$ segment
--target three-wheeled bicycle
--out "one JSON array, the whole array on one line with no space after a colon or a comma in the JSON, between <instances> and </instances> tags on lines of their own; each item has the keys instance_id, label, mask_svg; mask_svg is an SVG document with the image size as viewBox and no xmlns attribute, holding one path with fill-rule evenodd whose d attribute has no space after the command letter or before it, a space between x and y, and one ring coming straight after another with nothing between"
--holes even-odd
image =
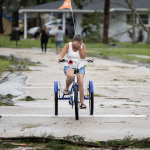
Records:
<instances>
[{"instance_id":1,"label":"three-wheeled bicycle","mask_svg":"<svg viewBox=\"0 0 150 150\"><path fill-rule=\"evenodd\" d=\"M64 82L66 81L62 81L60 77L59 82L57 81L54 82L54 99L55 115L58 115L58 100L69 100L69 104L72 106L72 110L74 106L75 108L75 119L78 120L79 120L79 106L80 102L79 95L79 87L77 83L77 75L79 72L79 67L78 69L79 64L77 64L77 68L70 68L74 70L74 78L73 82L70 86L68 90L68 94L64 94L63 92L64 88L62 82L66 83ZM89 107L90 115L93 115L94 111L94 92L93 81L92 81L87 78L85 78L84 81L84 91L88 92L87 93L87 95L84 95L84 100L89 100ZM70 65L73 65L71 64L76 63L71 60L67 60L63 59L59 62L66 62ZM94 63L93 62L92 60L84 59L85 60L81 60L79 63L82 61L86 61L90 63ZM63 94L63 96L61 98L60 93L61 91ZM58 95L59 93L59 97Z\"/></svg>"}]
</instances>

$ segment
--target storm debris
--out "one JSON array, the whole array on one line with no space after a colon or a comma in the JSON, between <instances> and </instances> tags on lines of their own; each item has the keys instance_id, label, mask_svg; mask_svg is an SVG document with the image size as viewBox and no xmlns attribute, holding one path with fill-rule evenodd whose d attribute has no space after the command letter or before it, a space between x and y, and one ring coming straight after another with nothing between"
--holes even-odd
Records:
<instances>
[{"instance_id":1,"label":"storm debris","mask_svg":"<svg viewBox=\"0 0 150 150\"><path fill-rule=\"evenodd\" d=\"M16 96L10 95L12 94L8 94L6 95L0 95L0 106L14 106L14 102L11 100Z\"/></svg>"}]
</instances>

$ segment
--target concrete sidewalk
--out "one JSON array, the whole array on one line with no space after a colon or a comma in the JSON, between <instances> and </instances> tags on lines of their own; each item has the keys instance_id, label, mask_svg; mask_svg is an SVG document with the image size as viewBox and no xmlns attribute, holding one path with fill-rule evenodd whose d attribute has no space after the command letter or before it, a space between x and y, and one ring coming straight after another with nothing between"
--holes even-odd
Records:
<instances>
[{"instance_id":1,"label":"concrete sidewalk","mask_svg":"<svg viewBox=\"0 0 150 150\"><path fill-rule=\"evenodd\" d=\"M15 106L6 106L0 107L0 114L3 118L0 118L0 132L1 137L24 136L39 136L52 134L57 137L63 137L68 135L78 135L86 137L87 140L99 140L99 141L111 139L123 139L126 135L133 136L133 138L145 138L150 136L150 116L149 118L150 111L149 106L150 108L150 69L143 67L139 67L135 65L126 64L109 61L96 58L88 58L94 60L94 64L85 63L86 67L86 77L93 81L94 85L94 92L98 97L94 97L94 116L89 116L89 108L79 111L79 120L75 121L75 115L74 111L69 104L68 101L59 101L59 116L54 116L54 81L58 81L58 77L65 77L63 70L63 64L58 64L57 61L58 57L55 53L49 52L46 54L41 54L41 52L34 50L35 51L16 49L0 48L0 55L8 55L12 54L23 59L27 57L36 62L39 61L43 64L37 66L33 66L29 68L35 71L26 71L22 72L23 75L28 77L26 81L25 85L20 86L18 90L24 91L24 94L13 99ZM36 101L18 101L26 96L31 96L37 99ZM85 101L86 105L88 106L88 101Z\"/></svg>"}]
</instances>

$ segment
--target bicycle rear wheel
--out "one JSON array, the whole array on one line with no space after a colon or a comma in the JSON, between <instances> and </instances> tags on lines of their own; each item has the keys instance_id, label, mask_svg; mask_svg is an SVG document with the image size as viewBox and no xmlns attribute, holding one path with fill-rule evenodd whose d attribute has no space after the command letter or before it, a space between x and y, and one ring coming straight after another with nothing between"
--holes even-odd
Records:
<instances>
[{"instance_id":1,"label":"bicycle rear wheel","mask_svg":"<svg viewBox=\"0 0 150 150\"><path fill-rule=\"evenodd\" d=\"M93 82L91 81L89 81L89 107L90 115L93 115L94 111L94 93Z\"/></svg>"},{"instance_id":2,"label":"bicycle rear wheel","mask_svg":"<svg viewBox=\"0 0 150 150\"><path fill-rule=\"evenodd\" d=\"M55 110L55 115L58 115L58 81L55 81L54 84L54 96Z\"/></svg>"},{"instance_id":3,"label":"bicycle rear wheel","mask_svg":"<svg viewBox=\"0 0 150 150\"><path fill-rule=\"evenodd\" d=\"M79 120L79 113L78 100L78 87L76 86L74 86L74 96L75 110L75 119L78 120Z\"/></svg>"}]
</instances>

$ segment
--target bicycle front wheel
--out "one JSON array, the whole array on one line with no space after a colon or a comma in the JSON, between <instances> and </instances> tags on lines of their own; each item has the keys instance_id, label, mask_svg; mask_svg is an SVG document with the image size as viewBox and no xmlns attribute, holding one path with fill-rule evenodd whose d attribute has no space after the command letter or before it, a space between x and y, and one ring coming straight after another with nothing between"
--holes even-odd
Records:
<instances>
[{"instance_id":1,"label":"bicycle front wheel","mask_svg":"<svg viewBox=\"0 0 150 150\"><path fill-rule=\"evenodd\" d=\"M74 86L74 96L75 110L75 119L78 120L79 120L79 114L78 101L78 87L76 86Z\"/></svg>"},{"instance_id":2,"label":"bicycle front wheel","mask_svg":"<svg viewBox=\"0 0 150 150\"><path fill-rule=\"evenodd\" d=\"M55 115L58 115L58 81L55 81L54 84L54 103L55 111Z\"/></svg>"},{"instance_id":3,"label":"bicycle front wheel","mask_svg":"<svg viewBox=\"0 0 150 150\"><path fill-rule=\"evenodd\" d=\"M89 105L90 115L93 115L94 111L94 93L93 82L91 81L89 81Z\"/></svg>"}]
</instances>

